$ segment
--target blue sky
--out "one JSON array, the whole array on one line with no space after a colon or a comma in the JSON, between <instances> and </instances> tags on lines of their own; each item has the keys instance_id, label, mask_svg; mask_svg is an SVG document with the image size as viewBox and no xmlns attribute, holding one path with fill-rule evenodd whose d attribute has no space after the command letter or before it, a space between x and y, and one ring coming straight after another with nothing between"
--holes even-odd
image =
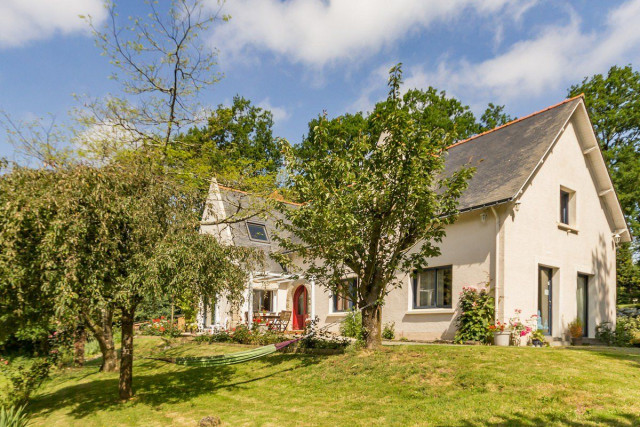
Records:
<instances>
[{"instance_id":1,"label":"blue sky","mask_svg":"<svg viewBox=\"0 0 640 427\"><path fill-rule=\"evenodd\" d=\"M299 143L309 120L325 110L332 116L367 109L386 96L386 73L392 64L404 62L405 88L434 86L456 97L480 114L488 102L505 104L507 112L518 117L563 100L568 86L594 73L605 72L612 64L637 66L640 56L640 0L597 2L593 1L495 0L287 0L228 0L223 9L233 18L227 23L217 23L206 36L206 45L220 50L218 70L226 76L201 97L206 106L228 103L237 93L274 112L276 134ZM72 93L102 96L115 89L108 77L111 71L107 60L101 56L79 14L90 14L99 22L104 16L101 0L1 0L0 5L0 108L19 120L53 114L59 124L68 121L67 111L77 105ZM122 17L147 13L141 0L120 1ZM0 156L13 157L13 151L4 134L0 134ZM207 0L213 8L216 0Z\"/></svg>"}]
</instances>

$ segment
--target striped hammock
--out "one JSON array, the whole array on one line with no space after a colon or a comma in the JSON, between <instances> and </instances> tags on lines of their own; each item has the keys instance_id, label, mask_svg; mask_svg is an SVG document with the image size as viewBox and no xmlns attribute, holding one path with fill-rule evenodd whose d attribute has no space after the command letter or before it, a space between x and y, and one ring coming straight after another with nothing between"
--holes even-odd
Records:
<instances>
[{"instance_id":1,"label":"striped hammock","mask_svg":"<svg viewBox=\"0 0 640 427\"><path fill-rule=\"evenodd\" d=\"M179 365L195 367L207 367L238 364L242 363L272 354L281 349L302 339L302 337L297 339L285 341L240 352L212 356L192 357L160 358L150 358L148 359L158 360Z\"/></svg>"}]
</instances>

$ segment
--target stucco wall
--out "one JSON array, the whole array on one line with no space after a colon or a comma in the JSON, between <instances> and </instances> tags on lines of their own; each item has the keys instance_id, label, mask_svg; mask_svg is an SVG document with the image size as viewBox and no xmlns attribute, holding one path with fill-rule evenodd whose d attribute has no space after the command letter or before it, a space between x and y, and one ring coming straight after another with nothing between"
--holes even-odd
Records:
<instances>
[{"instance_id":1,"label":"stucco wall","mask_svg":"<svg viewBox=\"0 0 640 427\"><path fill-rule=\"evenodd\" d=\"M543 266L554 268L552 294L553 302L552 328L553 336L560 337L566 332L566 325L577 317L576 299L577 273L589 274L589 314L588 335L593 338L596 324L606 320L615 321L615 249L612 237L613 232L590 171L572 123L569 124L521 197L519 209L507 216L504 225L505 251L505 266L504 281L505 285L504 314L505 320L512 316L515 309L523 309L523 318L535 314L538 308L538 267ZM560 194L560 185L575 191L576 231L559 228Z\"/></svg>"},{"instance_id":2,"label":"stucco wall","mask_svg":"<svg viewBox=\"0 0 640 427\"><path fill-rule=\"evenodd\" d=\"M495 224L490 214L482 223L481 212L477 211L461 215L457 222L447 228L447 234L440 246L442 255L431 259L427 267L452 266L452 309L437 309L415 310L411 309L411 286L409 274L399 274L398 278L402 280L402 287L391 291L383 308L383 323L395 322L396 338L405 337L412 339L451 339L455 333L455 320L459 294L464 286L485 286L493 277L491 258L495 239ZM318 286L316 290L316 313L324 325L344 318L344 313L337 314L331 313L331 297L329 292Z\"/></svg>"}]
</instances>

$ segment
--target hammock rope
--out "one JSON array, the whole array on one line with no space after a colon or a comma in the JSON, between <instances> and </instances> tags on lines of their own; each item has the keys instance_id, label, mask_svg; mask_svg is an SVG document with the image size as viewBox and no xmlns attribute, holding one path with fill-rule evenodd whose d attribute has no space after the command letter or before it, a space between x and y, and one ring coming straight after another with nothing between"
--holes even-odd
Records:
<instances>
[{"instance_id":1,"label":"hammock rope","mask_svg":"<svg viewBox=\"0 0 640 427\"><path fill-rule=\"evenodd\" d=\"M156 360L179 365L194 367L209 367L238 364L264 357L284 348L299 341L314 335L320 331L327 329L334 325L345 321L348 316L345 318L328 324L317 330L313 330L309 333L297 338L244 351L227 354L214 355L214 356L164 358L152 357L145 357L145 359ZM362 307L350 314L355 316L355 313L360 311L374 304L374 303Z\"/></svg>"}]
</instances>

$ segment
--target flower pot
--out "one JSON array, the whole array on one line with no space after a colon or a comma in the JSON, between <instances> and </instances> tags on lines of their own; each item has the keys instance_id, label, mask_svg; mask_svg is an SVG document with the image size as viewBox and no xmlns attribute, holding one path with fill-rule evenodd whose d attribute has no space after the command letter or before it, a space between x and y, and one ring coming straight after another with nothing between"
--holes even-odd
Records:
<instances>
[{"instance_id":1,"label":"flower pot","mask_svg":"<svg viewBox=\"0 0 640 427\"><path fill-rule=\"evenodd\" d=\"M581 346L583 338L581 337L572 337L571 340L571 344L574 346Z\"/></svg>"},{"instance_id":2,"label":"flower pot","mask_svg":"<svg viewBox=\"0 0 640 427\"><path fill-rule=\"evenodd\" d=\"M510 345L510 341L511 333L507 331L503 331L505 332L495 332L494 335L494 345L499 346L508 346Z\"/></svg>"},{"instance_id":3,"label":"flower pot","mask_svg":"<svg viewBox=\"0 0 640 427\"><path fill-rule=\"evenodd\" d=\"M529 337L527 336L521 336L519 340L519 346L524 347L525 347L528 345Z\"/></svg>"}]
</instances>

